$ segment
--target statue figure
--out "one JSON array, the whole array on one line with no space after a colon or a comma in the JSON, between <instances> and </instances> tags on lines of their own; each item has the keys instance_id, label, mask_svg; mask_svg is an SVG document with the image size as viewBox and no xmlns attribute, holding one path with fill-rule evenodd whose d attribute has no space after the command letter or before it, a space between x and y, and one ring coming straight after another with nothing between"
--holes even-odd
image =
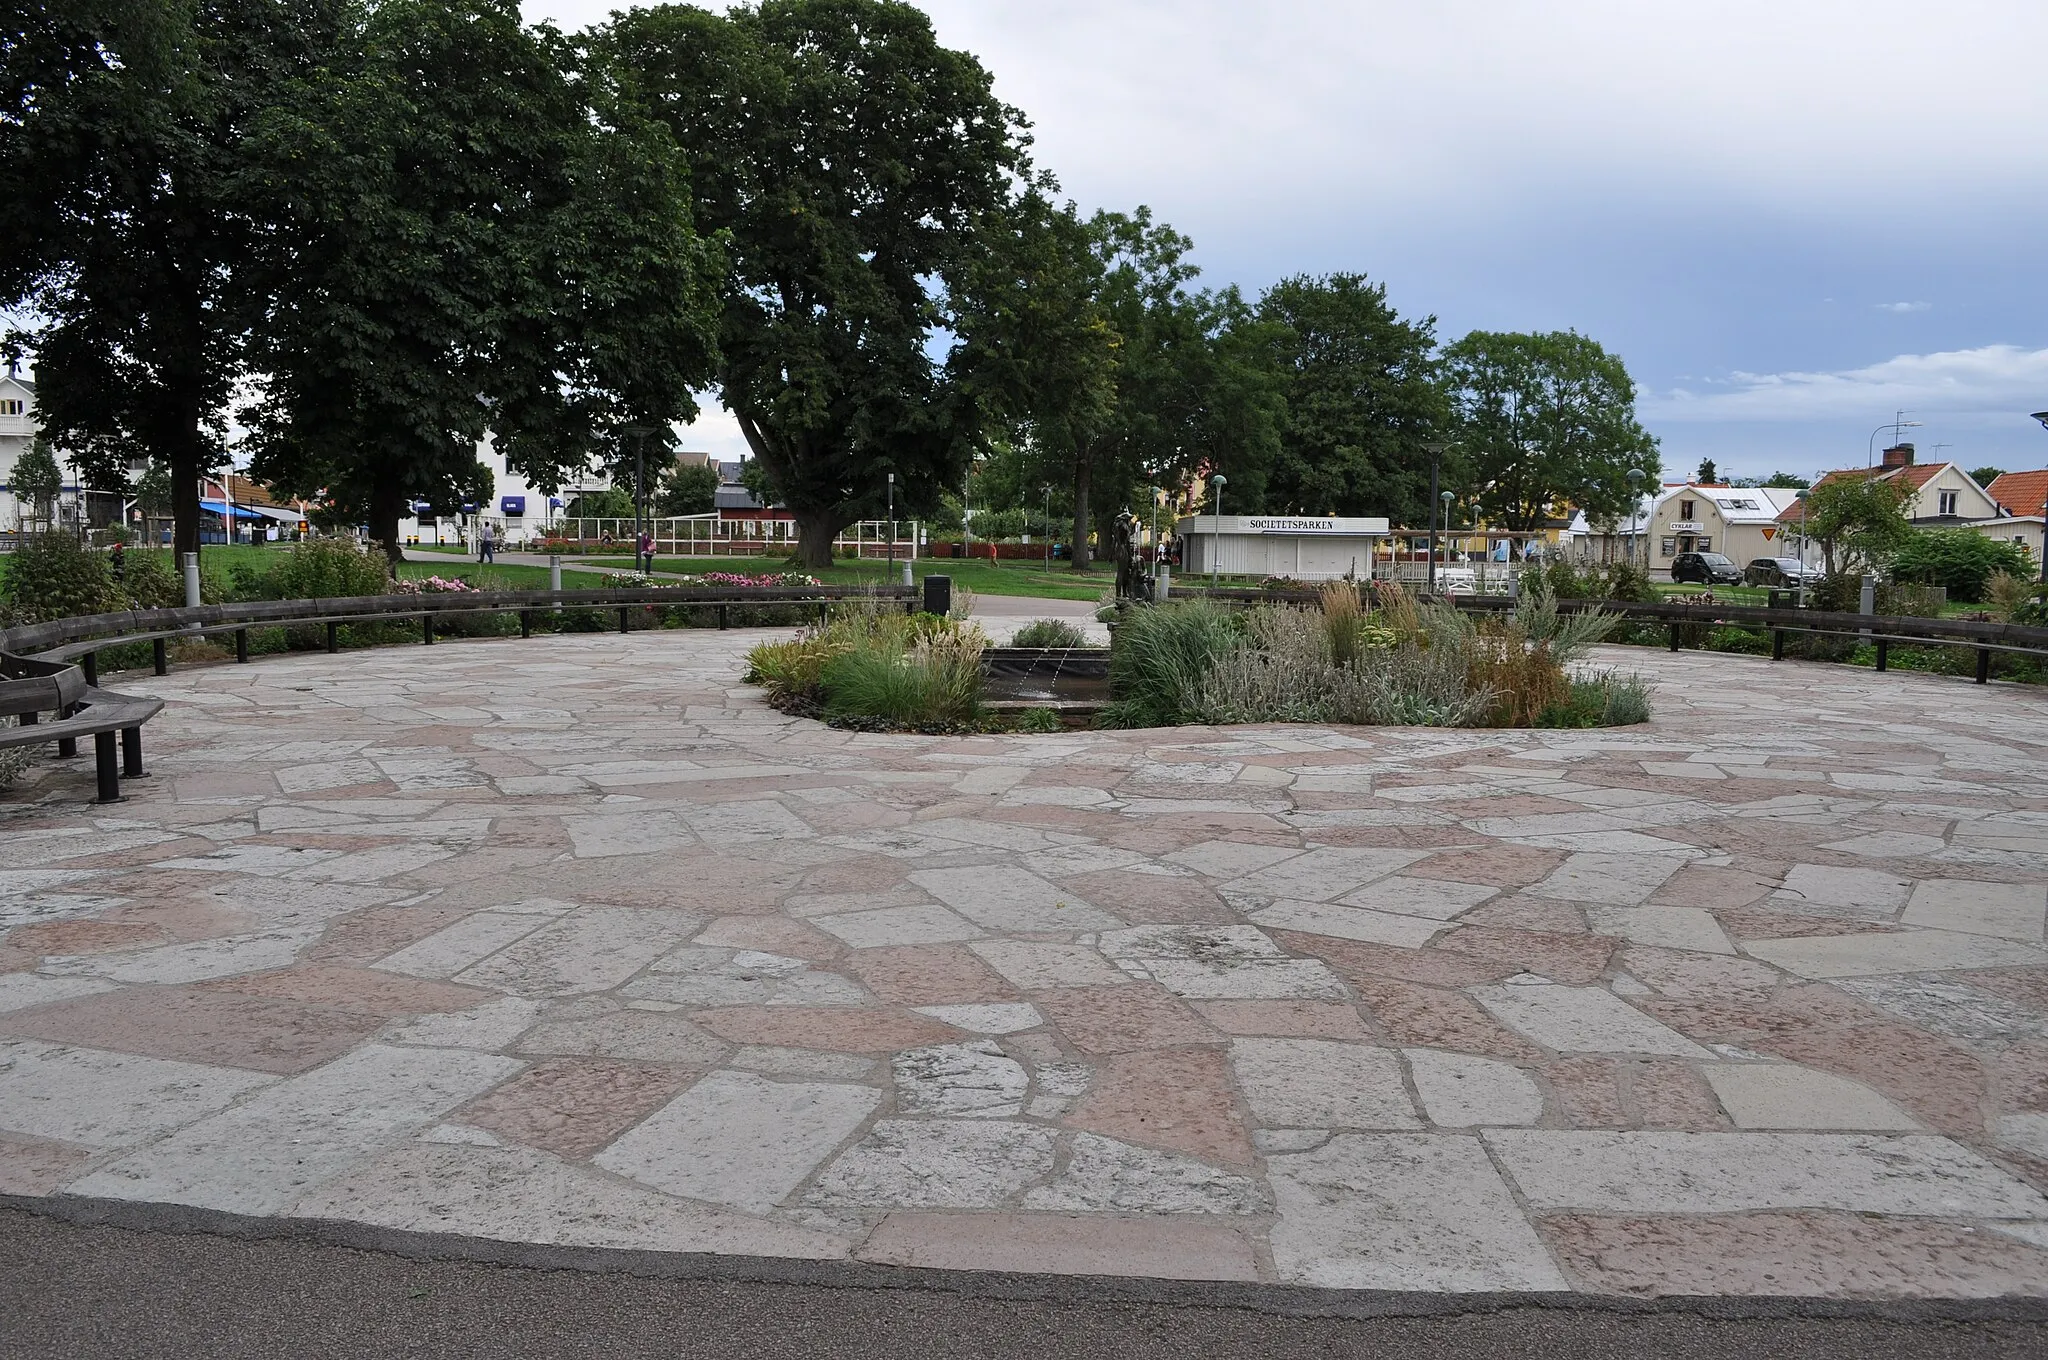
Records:
<instances>
[{"instance_id":1,"label":"statue figure","mask_svg":"<svg viewBox=\"0 0 2048 1360\"><path fill-rule=\"evenodd\" d=\"M1117 515L1112 532L1112 548L1116 564L1116 597L1120 600L1140 600L1149 598L1149 592L1140 567L1138 545L1138 520L1127 510Z\"/></svg>"}]
</instances>

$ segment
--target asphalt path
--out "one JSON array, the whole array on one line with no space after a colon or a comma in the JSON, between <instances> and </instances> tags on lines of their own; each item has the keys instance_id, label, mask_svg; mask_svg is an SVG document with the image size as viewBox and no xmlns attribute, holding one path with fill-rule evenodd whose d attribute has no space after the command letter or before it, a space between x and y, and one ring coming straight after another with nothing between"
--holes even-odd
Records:
<instances>
[{"instance_id":1,"label":"asphalt path","mask_svg":"<svg viewBox=\"0 0 2048 1360\"><path fill-rule=\"evenodd\" d=\"M1370 1357L1374 1360L1604 1360L1608 1357L1814 1357L1818 1360L1935 1360L2048 1355L2048 1326L2036 1304L1727 1299L1658 1301L1381 1295L1038 1276L1020 1277L581 1251L265 1223L220 1215L160 1213L163 1226L120 1226L0 1208L0 1357L198 1357L433 1357L437 1360L573 1357L678 1360L799 1357L1009 1360ZM148 1214L96 1215L135 1222Z\"/></svg>"}]
</instances>

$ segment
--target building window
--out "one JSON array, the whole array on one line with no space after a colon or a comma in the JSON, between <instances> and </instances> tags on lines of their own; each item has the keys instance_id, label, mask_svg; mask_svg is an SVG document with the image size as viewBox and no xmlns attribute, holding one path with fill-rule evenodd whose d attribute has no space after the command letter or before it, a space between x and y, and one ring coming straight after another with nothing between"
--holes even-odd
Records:
<instances>
[{"instance_id":1,"label":"building window","mask_svg":"<svg viewBox=\"0 0 2048 1360\"><path fill-rule=\"evenodd\" d=\"M1712 551L1712 541L1710 537L1703 537L1697 538L1696 545L1697 550L1704 553Z\"/></svg>"},{"instance_id":2,"label":"building window","mask_svg":"<svg viewBox=\"0 0 2048 1360\"><path fill-rule=\"evenodd\" d=\"M1953 491L1939 492L1938 501L1938 514L1942 516L1953 516L1957 514L1958 493Z\"/></svg>"},{"instance_id":3,"label":"building window","mask_svg":"<svg viewBox=\"0 0 2048 1360\"><path fill-rule=\"evenodd\" d=\"M1662 537L1660 550L1661 556L1669 559L1675 555L1676 547L1676 540L1672 537Z\"/></svg>"},{"instance_id":4,"label":"building window","mask_svg":"<svg viewBox=\"0 0 2048 1360\"><path fill-rule=\"evenodd\" d=\"M24 414L25 408L24 400L19 399L0 399L0 415L18 416Z\"/></svg>"},{"instance_id":5,"label":"building window","mask_svg":"<svg viewBox=\"0 0 2048 1360\"><path fill-rule=\"evenodd\" d=\"M1679 502L1679 518L1684 521L1693 521L1695 517L1695 501L1687 499Z\"/></svg>"}]
</instances>

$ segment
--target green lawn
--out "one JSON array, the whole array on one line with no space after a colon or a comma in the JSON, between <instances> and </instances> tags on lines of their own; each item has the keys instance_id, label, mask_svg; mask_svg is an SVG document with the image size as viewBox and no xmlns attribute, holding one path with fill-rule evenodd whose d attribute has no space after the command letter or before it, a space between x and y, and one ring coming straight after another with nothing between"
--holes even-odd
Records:
<instances>
[{"instance_id":1,"label":"green lawn","mask_svg":"<svg viewBox=\"0 0 2048 1360\"><path fill-rule=\"evenodd\" d=\"M1042 565L1018 562L999 566L985 561L922 558L914 566L915 576L947 575L958 585L979 594L1094 601L1114 585L1114 569L1102 564L1082 574L1056 562L1048 573ZM657 571L697 574L716 571L755 575L792 570L789 560L782 558L702 558L656 557ZM829 584L884 584L889 578L887 561L845 560L812 574ZM572 562L630 571L631 557L565 559L565 568Z\"/></svg>"}]
</instances>

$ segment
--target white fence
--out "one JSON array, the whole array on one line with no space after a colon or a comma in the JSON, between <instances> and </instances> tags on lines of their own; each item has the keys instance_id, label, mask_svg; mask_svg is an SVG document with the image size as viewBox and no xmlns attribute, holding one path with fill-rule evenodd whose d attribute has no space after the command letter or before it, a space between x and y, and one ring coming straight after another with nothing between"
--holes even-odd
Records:
<instances>
[{"instance_id":1,"label":"white fence","mask_svg":"<svg viewBox=\"0 0 2048 1360\"><path fill-rule=\"evenodd\" d=\"M773 556L792 552L799 539L796 521L785 518L755 519L731 518L711 513L693 516L651 518L643 523L654 539L657 555L680 557ZM631 555L637 527L632 519L559 518L550 526L528 530L525 545L538 549L543 538L562 539L588 553ZM921 523L902 519L892 525L887 521L862 521L848 527L834 541L834 556L915 559L924 537ZM500 530L500 541L510 548L514 543Z\"/></svg>"}]
</instances>

